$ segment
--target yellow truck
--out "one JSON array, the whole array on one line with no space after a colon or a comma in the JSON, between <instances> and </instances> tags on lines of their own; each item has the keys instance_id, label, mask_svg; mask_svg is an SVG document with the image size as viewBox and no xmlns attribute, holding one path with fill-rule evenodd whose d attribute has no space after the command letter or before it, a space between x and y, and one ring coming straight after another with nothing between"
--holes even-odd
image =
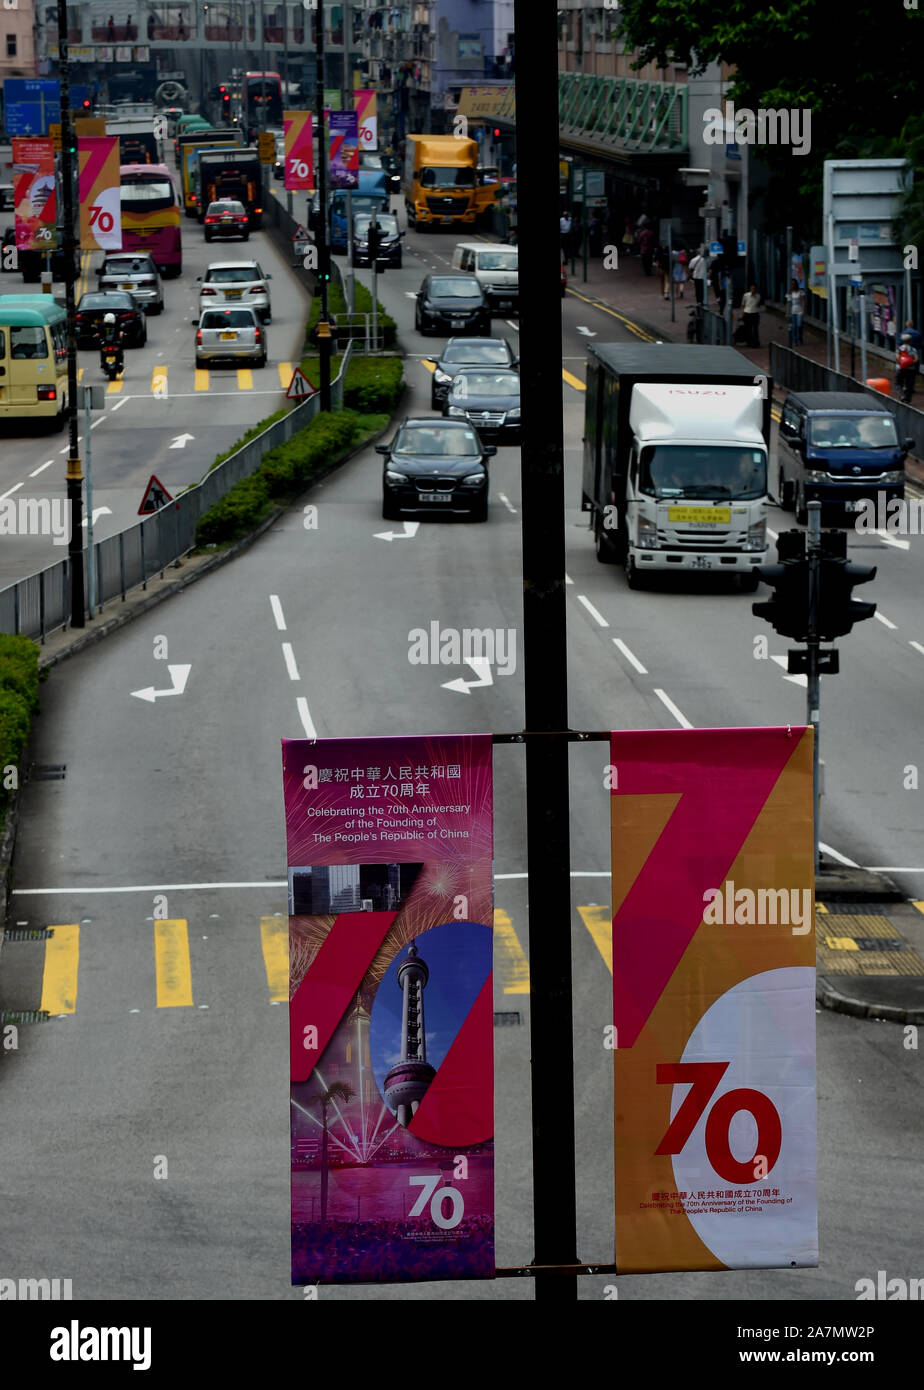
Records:
<instances>
[{"instance_id":1,"label":"yellow truck","mask_svg":"<svg viewBox=\"0 0 924 1390\"><path fill-rule=\"evenodd\" d=\"M424 230L435 226L474 225L476 217L478 146L474 140L443 135L409 134L406 139L404 178L404 196L409 226Z\"/></svg>"}]
</instances>

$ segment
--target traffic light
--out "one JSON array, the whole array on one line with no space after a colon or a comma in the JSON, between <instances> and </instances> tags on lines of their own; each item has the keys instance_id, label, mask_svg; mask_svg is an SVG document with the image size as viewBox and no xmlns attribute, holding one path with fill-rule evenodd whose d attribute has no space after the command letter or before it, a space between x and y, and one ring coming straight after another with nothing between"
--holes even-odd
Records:
<instances>
[{"instance_id":1,"label":"traffic light","mask_svg":"<svg viewBox=\"0 0 924 1390\"><path fill-rule=\"evenodd\" d=\"M369 223L368 232L368 245L370 265L375 266L379 258L381 242L381 229L374 215Z\"/></svg>"},{"instance_id":2,"label":"traffic light","mask_svg":"<svg viewBox=\"0 0 924 1390\"><path fill-rule=\"evenodd\" d=\"M91 108L91 101L89 98L85 98L82 103L82 107L84 111L89 111Z\"/></svg>"},{"instance_id":3,"label":"traffic light","mask_svg":"<svg viewBox=\"0 0 924 1390\"><path fill-rule=\"evenodd\" d=\"M819 583L819 610L816 624L819 638L824 641L831 641L850 632L854 623L871 618L877 609L874 603L856 600L850 596L853 586L869 582L876 576L877 567L855 564L848 561L846 548L847 534L843 531L833 531L825 534L822 539L823 548L821 557Z\"/></svg>"},{"instance_id":4,"label":"traffic light","mask_svg":"<svg viewBox=\"0 0 924 1390\"><path fill-rule=\"evenodd\" d=\"M758 572L763 580L775 590L770 600L752 603L752 613L767 620L779 634L801 642L807 640L809 611L809 563L805 551L805 532L791 530L780 534L777 543L778 563L760 567Z\"/></svg>"},{"instance_id":5,"label":"traffic light","mask_svg":"<svg viewBox=\"0 0 924 1390\"><path fill-rule=\"evenodd\" d=\"M500 128L495 127L493 130L493 138L496 139L500 138L501 133Z\"/></svg>"}]
</instances>

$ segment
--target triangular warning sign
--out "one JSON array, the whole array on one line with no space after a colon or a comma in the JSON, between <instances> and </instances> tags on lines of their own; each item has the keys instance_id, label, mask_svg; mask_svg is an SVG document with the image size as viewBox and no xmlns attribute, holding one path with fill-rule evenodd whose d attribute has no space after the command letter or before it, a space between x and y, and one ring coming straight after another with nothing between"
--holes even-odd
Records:
<instances>
[{"instance_id":1,"label":"triangular warning sign","mask_svg":"<svg viewBox=\"0 0 924 1390\"><path fill-rule=\"evenodd\" d=\"M317 389L300 369L296 367L293 372L292 378L286 393L287 398L291 400L299 400L304 399L316 393Z\"/></svg>"},{"instance_id":2,"label":"triangular warning sign","mask_svg":"<svg viewBox=\"0 0 924 1390\"><path fill-rule=\"evenodd\" d=\"M139 515L149 514L157 511L173 499L162 483L152 474L148 483L138 511Z\"/></svg>"},{"instance_id":3,"label":"triangular warning sign","mask_svg":"<svg viewBox=\"0 0 924 1390\"><path fill-rule=\"evenodd\" d=\"M292 242L299 241L308 240L309 235L307 229L301 224L299 224L296 229L292 237Z\"/></svg>"}]
</instances>

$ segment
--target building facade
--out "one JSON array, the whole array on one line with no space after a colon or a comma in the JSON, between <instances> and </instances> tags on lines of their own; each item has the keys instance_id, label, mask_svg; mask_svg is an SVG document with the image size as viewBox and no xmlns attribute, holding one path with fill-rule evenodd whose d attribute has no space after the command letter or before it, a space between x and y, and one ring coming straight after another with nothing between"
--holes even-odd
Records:
<instances>
[{"instance_id":1,"label":"building facade","mask_svg":"<svg viewBox=\"0 0 924 1390\"><path fill-rule=\"evenodd\" d=\"M32 78L36 77L34 39L35 11L33 0L0 0L0 84L8 78Z\"/></svg>"}]
</instances>

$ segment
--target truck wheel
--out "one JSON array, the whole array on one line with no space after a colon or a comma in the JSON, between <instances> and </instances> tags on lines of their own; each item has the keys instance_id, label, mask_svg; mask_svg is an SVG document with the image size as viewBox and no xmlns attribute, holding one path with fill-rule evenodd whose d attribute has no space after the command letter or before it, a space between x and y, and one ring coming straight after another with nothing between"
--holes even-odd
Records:
<instances>
[{"instance_id":1,"label":"truck wheel","mask_svg":"<svg viewBox=\"0 0 924 1390\"><path fill-rule=\"evenodd\" d=\"M746 574L742 573L739 577L740 590L747 593L756 591L760 582L760 577L756 571L757 570L753 570Z\"/></svg>"},{"instance_id":2,"label":"truck wheel","mask_svg":"<svg viewBox=\"0 0 924 1390\"><path fill-rule=\"evenodd\" d=\"M645 587L645 581L640 573L636 564L631 555L627 555L624 564L625 573L627 585L630 590L639 590Z\"/></svg>"},{"instance_id":3,"label":"truck wheel","mask_svg":"<svg viewBox=\"0 0 924 1390\"><path fill-rule=\"evenodd\" d=\"M783 511L790 512L794 511L795 507L795 487L793 482L785 479L781 475L780 482L780 496L779 505Z\"/></svg>"},{"instance_id":4,"label":"truck wheel","mask_svg":"<svg viewBox=\"0 0 924 1390\"><path fill-rule=\"evenodd\" d=\"M611 545L604 535L602 526L595 526L595 551L598 562L611 565L616 563L616 558Z\"/></svg>"},{"instance_id":5,"label":"truck wheel","mask_svg":"<svg viewBox=\"0 0 924 1390\"><path fill-rule=\"evenodd\" d=\"M808 520L807 505L803 490L801 487L797 490L795 504L795 518L798 525L807 525Z\"/></svg>"}]
</instances>

